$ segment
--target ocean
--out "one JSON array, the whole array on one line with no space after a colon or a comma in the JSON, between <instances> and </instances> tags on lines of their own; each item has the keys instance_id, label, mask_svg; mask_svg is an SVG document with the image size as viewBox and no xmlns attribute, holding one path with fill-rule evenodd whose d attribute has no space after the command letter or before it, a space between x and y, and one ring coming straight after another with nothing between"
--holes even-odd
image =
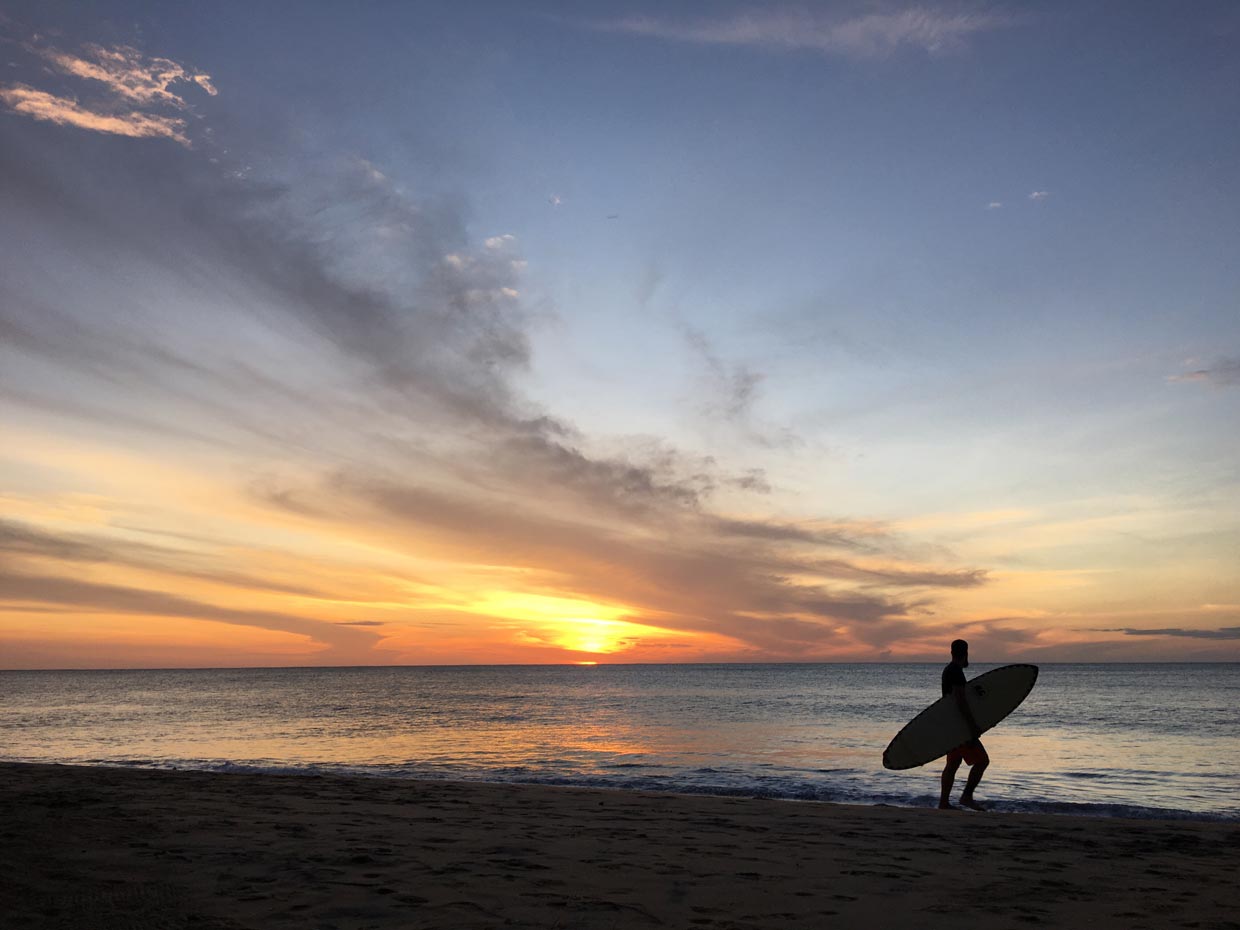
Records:
<instances>
[{"instance_id":1,"label":"ocean","mask_svg":"<svg viewBox=\"0 0 1240 930\"><path fill-rule=\"evenodd\" d=\"M881 753L898 729L940 694L940 664L882 664L499 666L0 672L0 760L159 768L517 782L920 807L937 804L941 763L896 773L882 768ZM997 810L1146 818L1240 820L1240 664L1222 664L1048 664L1026 702L984 737L992 762L976 795ZM971 678L997 666L976 664L965 673Z\"/></svg>"}]
</instances>

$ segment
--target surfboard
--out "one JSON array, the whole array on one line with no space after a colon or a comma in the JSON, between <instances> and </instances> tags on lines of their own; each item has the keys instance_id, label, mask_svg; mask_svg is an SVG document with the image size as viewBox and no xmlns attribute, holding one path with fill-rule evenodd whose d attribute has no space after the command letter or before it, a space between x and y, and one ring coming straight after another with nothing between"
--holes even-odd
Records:
<instances>
[{"instance_id":1,"label":"surfboard","mask_svg":"<svg viewBox=\"0 0 1240 930\"><path fill-rule=\"evenodd\" d=\"M943 756L972 737L953 695L945 695L917 715L897 733L883 753L884 768L899 770L920 766ZM976 722L984 732L994 727L1020 705L1031 691L1037 679L1038 667L1030 664L1014 664L989 671L967 682L965 691L966 700Z\"/></svg>"}]
</instances>

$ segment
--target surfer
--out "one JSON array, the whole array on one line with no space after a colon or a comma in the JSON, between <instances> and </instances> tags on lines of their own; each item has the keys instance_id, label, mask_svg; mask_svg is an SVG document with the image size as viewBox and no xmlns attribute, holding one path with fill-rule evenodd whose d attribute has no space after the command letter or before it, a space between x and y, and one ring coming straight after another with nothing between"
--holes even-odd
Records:
<instances>
[{"instance_id":1,"label":"surfer","mask_svg":"<svg viewBox=\"0 0 1240 930\"><path fill-rule=\"evenodd\" d=\"M940 809L955 809L949 800L957 772L962 761L970 767L969 775L959 801L960 805L975 810L984 810L982 806L974 800L974 792L989 762L989 757L980 740L981 730L973 716L966 700L966 680L963 670L969 666L967 641L956 639L951 645L952 660L944 669L942 675L942 695L953 695L972 735L972 739L951 750L946 757L946 763L941 780Z\"/></svg>"}]
</instances>

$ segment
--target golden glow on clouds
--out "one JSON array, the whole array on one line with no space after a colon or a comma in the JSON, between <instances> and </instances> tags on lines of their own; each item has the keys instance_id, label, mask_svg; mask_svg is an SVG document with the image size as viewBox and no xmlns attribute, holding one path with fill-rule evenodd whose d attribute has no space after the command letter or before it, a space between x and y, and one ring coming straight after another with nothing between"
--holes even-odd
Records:
<instances>
[{"instance_id":1,"label":"golden glow on clouds","mask_svg":"<svg viewBox=\"0 0 1240 930\"><path fill-rule=\"evenodd\" d=\"M627 622L630 606L555 594L492 587L497 580L530 581L530 571L461 562L457 555L439 556L426 544L409 553L351 532L349 526L318 527L261 508L228 485L169 459L94 443L26 432L18 436L22 462L55 486L5 494L5 517L71 540L106 540L116 556L70 564L74 580L107 590L175 592L175 597L213 610L288 615L327 624L352 625L377 640L373 654L334 654L336 662L503 661L580 661L573 656L619 654L650 643L707 641L711 638ZM19 656L21 644L40 638L42 647L65 657L50 664L89 664L93 646L99 657L132 654L138 663L184 664L302 664L324 654L323 642L296 630L263 629L170 614L158 618L92 604L59 604L37 611L4 613L0 637ZM21 570L43 576L65 574L57 557L30 551L19 560Z\"/></svg>"},{"instance_id":2,"label":"golden glow on clouds","mask_svg":"<svg viewBox=\"0 0 1240 930\"><path fill-rule=\"evenodd\" d=\"M367 513L327 523L271 509L236 486L231 467L194 468L189 460L109 443L18 430L19 441L0 463L38 480L13 482L3 496L4 518L100 553L68 562L60 550L17 550L0 567L96 586L76 600L0 604L0 642L13 665L155 665L661 661L763 660L772 654L714 626L714 613L727 603L727 578L671 592L660 611L658 591L622 574L606 596L573 594L574 555L559 564L504 564L483 538L484 560L471 560L469 545L426 529L412 537L378 530ZM1231 624L1238 611L1225 585L1203 586L1211 570L1159 565L1137 580L1115 567L1058 568L991 568L983 584L934 588L934 610L910 614L901 632L874 641L863 619L826 623L829 638L778 658L932 658L958 633L1014 657L1050 647L1064 660L1105 640L1122 642L1128 655L1158 655L1166 639L1124 637L1123 629L1146 627L1206 631ZM978 561L999 560L1006 543L1047 561L1058 547L1160 528L1167 514L1149 506L1137 512L1092 515L1074 520L1023 510L919 518L929 533L963 529ZM910 585L935 577L935 562L860 556L835 566L837 591L864 595L883 579L900 578ZM761 630L772 619L767 612L735 606L733 626ZM137 612L125 608L126 599L143 590L175 598ZM1171 652L1202 646L1192 636L1170 640ZM808 612L788 622L822 623ZM787 580L812 585L813 571ZM1186 600L1201 591L1212 591L1212 600Z\"/></svg>"},{"instance_id":3,"label":"golden glow on clouds","mask_svg":"<svg viewBox=\"0 0 1240 930\"><path fill-rule=\"evenodd\" d=\"M483 595L470 603L470 609L508 619L563 622L588 617L595 621L609 621L624 615L626 609L572 598L525 593L491 592Z\"/></svg>"}]
</instances>

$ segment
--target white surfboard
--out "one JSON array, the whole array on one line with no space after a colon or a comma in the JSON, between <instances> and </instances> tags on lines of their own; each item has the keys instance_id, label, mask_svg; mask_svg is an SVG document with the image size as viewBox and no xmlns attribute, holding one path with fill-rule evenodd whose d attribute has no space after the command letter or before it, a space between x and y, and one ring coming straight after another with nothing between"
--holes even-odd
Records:
<instances>
[{"instance_id":1,"label":"white surfboard","mask_svg":"<svg viewBox=\"0 0 1240 930\"><path fill-rule=\"evenodd\" d=\"M925 709L897 733L883 754L884 767L890 769L906 769L923 765L942 756L971 738L971 733L953 695L945 695ZM1030 664L1015 664L995 669L968 681L965 688L966 700L976 722L983 732L992 728L1019 706L1031 691L1037 679L1038 667Z\"/></svg>"}]
</instances>

